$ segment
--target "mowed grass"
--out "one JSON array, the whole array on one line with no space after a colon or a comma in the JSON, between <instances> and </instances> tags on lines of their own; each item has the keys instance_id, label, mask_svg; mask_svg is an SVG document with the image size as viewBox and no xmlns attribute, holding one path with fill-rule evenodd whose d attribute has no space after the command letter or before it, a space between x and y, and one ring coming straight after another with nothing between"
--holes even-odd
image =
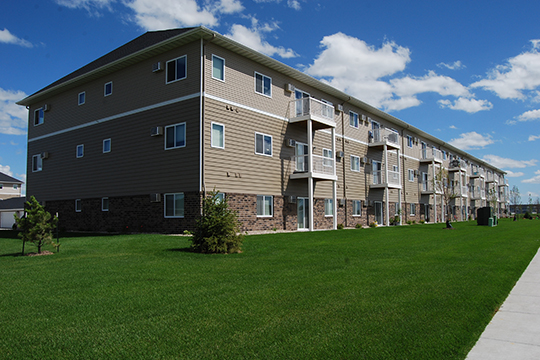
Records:
<instances>
[{"instance_id":1,"label":"mowed grass","mask_svg":"<svg viewBox=\"0 0 540 360\"><path fill-rule=\"evenodd\" d=\"M0 358L11 359L307 359L463 359L471 348L538 250L540 243L540 221L503 221L496 228L480 227L474 222L454 224L456 230L442 230L443 224L305 233L287 233L247 236L244 242L243 253L230 255L204 255L188 252L189 242L185 237L153 235L89 236L62 238L60 252L50 256L30 257L15 256L22 249L20 240L9 237L11 232L0 232L0 302ZM27 245L27 251L36 249Z\"/></svg>"}]
</instances>

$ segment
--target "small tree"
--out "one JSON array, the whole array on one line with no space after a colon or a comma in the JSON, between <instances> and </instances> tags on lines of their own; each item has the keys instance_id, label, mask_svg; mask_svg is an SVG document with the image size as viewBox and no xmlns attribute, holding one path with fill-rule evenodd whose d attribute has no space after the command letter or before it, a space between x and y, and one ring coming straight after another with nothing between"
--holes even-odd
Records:
<instances>
[{"instance_id":1,"label":"small tree","mask_svg":"<svg viewBox=\"0 0 540 360\"><path fill-rule=\"evenodd\" d=\"M23 255L24 253L24 246L26 242L32 242L38 249L38 253L41 253L42 246L52 242L52 231L56 226L58 219L55 215L54 217L42 207L33 195L25 204L25 216L21 218L15 213L15 218L18 228L22 231L18 234L23 241Z\"/></svg>"},{"instance_id":2,"label":"small tree","mask_svg":"<svg viewBox=\"0 0 540 360\"><path fill-rule=\"evenodd\" d=\"M493 188L488 190L487 198L489 203L489 206L493 208L495 210L493 211L498 211L497 203L498 203L497 193L496 189Z\"/></svg>"},{"instance_id":3,"label":"small tree","mask_svg":"<svg viewBox=\"0 0 540 360\"><path fill-rule=\"evenodd\" d=\"M515 184L510 192L510 197L509 199L511 204L514 205L514 212L517 213L518 211L517 207L521 202L521 198L520 194L519 189Z\"/></svg>"},{"instance_id":4,"label":"small tree","mask_svg":"<svg viewBox=\"0 0 540 360\"><path fill-rule=\"evenodd\" d=\"M241 225L235 212L229 209L227 199L219 196L219 192L215 190L209 193L203 200L202 208L203 212L201 218L197 221L195 230L192 239L192 249L197 252L206 253L228 253L239 252L242 244L243 237L240 233L240 229Z\"/></svg>"},{"instance_id":5,"label":"small tree","mask_svg":"<svg viewBox=\"0 0 540 360\"><path fill-rule=\"evenodd\" d=\"M453 183L449 178L449 172L445 169L441 167L439 170L437 170L433 179L434 190L435 192L434 196L437 196L437 193L441 194L443 202L443 208L447 215L451 213L449 210L449 205L452 200L460 195L455 191L455 187Z\"/></svg>"}]
</instances>

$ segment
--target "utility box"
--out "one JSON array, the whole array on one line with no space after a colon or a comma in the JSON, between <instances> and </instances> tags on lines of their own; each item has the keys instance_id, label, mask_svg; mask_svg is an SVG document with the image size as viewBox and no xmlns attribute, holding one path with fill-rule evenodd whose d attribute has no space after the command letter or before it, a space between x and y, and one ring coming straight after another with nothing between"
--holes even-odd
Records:
<instances>
[{"instance_id":1,"label":"utility box","mask_svg":"<svg viewBox=\"0 0 540 360\"><path fill-rule=\"evenodd\" d=\"M477 211L477 224L479 225L488 226L492 227L497 225L497 218L493 213L493 208L491 207L482 207L484 208L479 208Z\"/></svg>"}]
</instances>

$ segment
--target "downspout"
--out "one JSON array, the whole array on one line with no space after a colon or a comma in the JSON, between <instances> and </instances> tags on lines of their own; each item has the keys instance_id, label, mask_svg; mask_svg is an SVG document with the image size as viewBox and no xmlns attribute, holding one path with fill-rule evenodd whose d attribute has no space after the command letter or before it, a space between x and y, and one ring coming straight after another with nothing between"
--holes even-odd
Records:
<instances>
[{"instance_id":1,"label":"downspout","mask_svg":"<svg viewBox=\"0 0 540 360\"><path fill-rule=\"evenodd\" d=\"M342 165L343 179L342 183L343 189L343 198L345 203L344 208L345 206L344 213L345 217L344 224L345 227L348 227L348 220L347 197L347 193L346 178L345 155L345 149L344 116L344 111L341 112L342 134L342 140L341 142L343 155L342 160ZM349 102L351 98L349 97L347 101L346 101L341 104L343 106L348 100Z\"/></svg>"},{"instance_id":2,"label":"downspout","mask_svg":"<svg viewBox=\"0 0 540 360\"><path fill-rule=\"evenodd\" d=\"M201 36L200 51L200 111L199 109L200 115L199 123L200 129L200 140L199 138L200 146L199 153L200 161L200 166L199 193L204 192L202 197L206 196L205 192L204 177L204 165L203 161L204 151L204 114L203 116L204 106L203 104L204 100L204 41Z\"/></svg>"}]
</instances>

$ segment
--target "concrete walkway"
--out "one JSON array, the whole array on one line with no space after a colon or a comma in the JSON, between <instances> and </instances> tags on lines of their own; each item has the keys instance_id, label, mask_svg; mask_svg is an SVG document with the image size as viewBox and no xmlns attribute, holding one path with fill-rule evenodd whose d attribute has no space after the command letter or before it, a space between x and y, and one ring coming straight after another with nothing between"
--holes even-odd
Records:
<instances>
[{"instance_id":1,"label":"concrete walkway","mask_svg":"<svg viewBox=\"0 0 540 360\"><path fill-rule=\"evenodd\" d=\"M485 329L480 338L468 355L465 360L540 360L540 250L535 256L497 313Z\"/></svg>"}]
</instances>

